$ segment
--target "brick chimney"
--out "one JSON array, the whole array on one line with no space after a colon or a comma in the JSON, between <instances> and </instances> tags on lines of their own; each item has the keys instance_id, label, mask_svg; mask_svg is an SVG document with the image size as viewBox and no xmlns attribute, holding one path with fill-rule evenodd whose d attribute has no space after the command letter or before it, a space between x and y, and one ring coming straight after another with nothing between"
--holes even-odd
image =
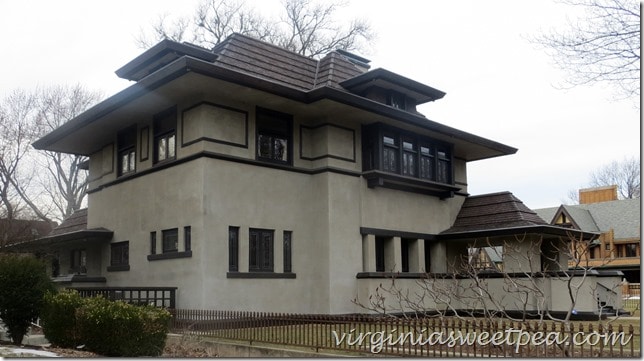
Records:
<instances>
[{"instance_id":1,"label":"brick chimney","mask_svg":"<svg viewBox=\"0 0 644 361\"><path fill-rule=\"evenodd\" d=\"M613 201L618 199L617 194L617 185L612 185L610 186L581 189L579 191L579 203L582 204L601 203L599 202Z\"/></svg>"}]
</instances>

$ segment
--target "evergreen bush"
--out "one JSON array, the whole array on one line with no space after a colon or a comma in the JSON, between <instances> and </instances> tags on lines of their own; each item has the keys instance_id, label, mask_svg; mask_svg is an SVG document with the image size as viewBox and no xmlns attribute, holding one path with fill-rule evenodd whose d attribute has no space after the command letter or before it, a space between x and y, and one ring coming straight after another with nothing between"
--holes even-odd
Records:
<instances>
[{"instance_id":1,"label":"evergreen bush","mask_svg":"<svg viewBox=\"0 0 644 361\"><path fill-rule=\"evenodd\" d=\"M83 305L84 299L74 290L65 290L57 294L49 293L45 296L45 302L43 310L41 314L41 323L45 336L49 342L60 347L75 347L83 343L77 324L76 313L79 308Z\"/></svg>"},{"instance_id":2,"label":"evergreen bush","mask_svg":"<svg viewBox=\"0 0 644 361\"><path fill-rule=\"evenodd\" d=\"M86 299L76 314L81 338L87 349L105 356L135 357L140 356L157 356L161 354L165 345L171 315L168 311L152 306L137 306L128 304L121 301L110 301L100 297Z\"/></svg>"},{"instance_id":3,"label":"evergreen bush","mask_svg":"<svg viewBox=\"0 0 644 361\"><path fill-rule=\"evenodd\" d=\"M46 272L45 264L34 257L25 255L6 254L0 256L0 317L5 325L14 344L20 345L30 326L39 316L44 303L44 297L47 292L54 292L54 287Z\"/></svg>"}]
</instances>

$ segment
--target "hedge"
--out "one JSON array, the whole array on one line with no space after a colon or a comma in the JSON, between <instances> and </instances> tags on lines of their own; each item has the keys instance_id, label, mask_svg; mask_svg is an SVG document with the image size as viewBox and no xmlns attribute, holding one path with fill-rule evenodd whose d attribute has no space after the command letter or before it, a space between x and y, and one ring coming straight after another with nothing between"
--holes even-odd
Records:
<instances>
[{"instance_id":1,"label":"hedge","mask_svg":"<svg viewBox=\"0 0 644 361\"><path fill-rule=\"evenodd\" d=\"M47 336L52 330L61 342L70 342L74 344L84 344L86 349L104 356L134 357L141 356L157 356L161 354L165 345L171 315L167 310L147 305L139 306L128 304L122 301L110 301L101 297L89 298L81 298L72 291L48 298L48 309L53 311L57 309L61 312L56 316L47 313L49 320L43 320L43 327L46 337L54 344L61 345ZM73 329L66 332L61 329L65 325ZM78 297L82 302L76 303Z\"/></svg>"}]
</instances>

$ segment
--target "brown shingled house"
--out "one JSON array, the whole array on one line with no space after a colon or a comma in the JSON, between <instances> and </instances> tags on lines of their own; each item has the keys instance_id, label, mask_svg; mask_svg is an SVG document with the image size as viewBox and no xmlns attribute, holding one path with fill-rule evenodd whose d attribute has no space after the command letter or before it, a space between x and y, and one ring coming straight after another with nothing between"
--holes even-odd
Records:
<instances>
[{"instance_id":1,"label":"brown shingled house","mask_svg":"<svg viewBox=\"0 0 644 361\"><path fill-rule=\"evenodd\" d=\"M467 163L512 154L517 149L434 121L419 113L416 106L441 99L446 93L385 69L370 69L369 60L338 49L318 61L236 33L211 50L164 40L115 72L135 83L35 142L35 148L89 156L89 196L86 222L70 220L51 236L32 243L48 246L59 253L61 276L73 287L97 286L117 288L175 288L177 308L317 313L348 313L364 311L350 301L357 296L367 298L382 281L397 276L407 288L429 275L457 272L456 262L468 257L470 245L485 239L494 245L512 242L521 250L533 250L529 245L544 240L534 254L535 264L512 263L510 253L504 252L503 268L519 278L527 274L541 274L548 304L528 305L564 312L570 304L555 291L561 284L547 273L561 271L558 265L566 263L565 254L556 254L554 246L564 242L569 229L546 224L509 193L473 197L468 194ZM598 294L593 294L576 305L580 313L598 314ZM600 276L590 273L585 291L590 292ZM592 238L596 234L580 232L581 237ZM513 309L519 306L506 302L503 307ZM515 242L515 236L521 236L526 242Z\"/></svg>"}]
</instances>

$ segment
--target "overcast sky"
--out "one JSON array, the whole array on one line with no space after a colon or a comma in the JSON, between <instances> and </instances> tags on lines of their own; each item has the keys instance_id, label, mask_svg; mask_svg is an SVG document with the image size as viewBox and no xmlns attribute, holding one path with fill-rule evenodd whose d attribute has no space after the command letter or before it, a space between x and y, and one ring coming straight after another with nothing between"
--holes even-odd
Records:
<instances>
[{"instance_id":1,"label":"overcast sky","mask_svg":"<svg viewBox=\"0 0 644 361\"><path fill-rule=\"evenodd\" d=\"M574 20L577 15L568 7L550 0L528 1L454 1L400 0L396 1L351 0L341 16L365 17L379 35L370 51L360 54L371 60L372 68L385 68L448 93L443 99L421 106L419 110L432 120L518 148L513 155L468 164L468 182L471 195L510 190L530 208L557 206L567 198L568 191L587 186L589 172L604 164L640 154L640 112L635 101L613 101L610 90L604 86L580 87L569 90L557 89L565 74L554 67L543 50L529 43L525 38L554 27L565 27L567 18ZM79 83L110 96L132 84L117 77L113 72L142 52L135 44L135 38L161 14L190 14L198 0L111 0L107 1L65 0L48 1L0 0L0 31L3 49L0 59L0 96L4 97L13 89ZM278 14L280 0L248 1L263 12Z\"/></svg>"}]
</instances>

